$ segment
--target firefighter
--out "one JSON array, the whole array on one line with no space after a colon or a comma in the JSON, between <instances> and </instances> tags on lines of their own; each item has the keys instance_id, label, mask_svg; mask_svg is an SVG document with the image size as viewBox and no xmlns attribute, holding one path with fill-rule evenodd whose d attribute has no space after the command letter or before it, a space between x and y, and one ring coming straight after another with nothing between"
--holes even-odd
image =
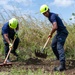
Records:
<instances>
[{"instance_id":1,"label":"firefighter","mask_svg":"<svg viewBox=\"0 0 75 75\"><path fill-rule=\"evenodd\" d=\"M68 32L61 19L58 15L52 12L51 13L49 7L45 4L41 6L40 9L41 14L45 15L44 16L48 18L48 19L52 24L52 29L48 37L52 38L53 35L56 30L57 32L53 39L52 40L52 44L51 45L53 52L58 60L60 61L60 65L58 67L54 67L54 69L52 70L57 71L62 71L66 69L65 64L65 55L64 48L64 44L68 35Z\"/></svg>"},{"instance_id":2,"label":"firefighter","mask_svg":"<svg viewBox=\"0 0 75 75\"><path fill-rule=\"evenodd\" d=\"M17 54L16 50L19 44L19 37L18 37L18 33L17 33L19 29L19 23L18 23L18 20L15 18L10 19L8 22L5 23L2 28L2 37L3 37L3 41L5 46L4 46L4 51L5 51L5 59L8 53L9 50L12 47L12 49L11 52L13 55L15 55L16 57L18 57L18 54ZM15 39L14 44L12 44L10 40L12 40L13 41ZM10 60L9 60L9 56L7 60L7 62L10 62ZM16 38L16 39L15 38ZM13 46L13 47L12 47Z\"/></svg>"}]
</instances>

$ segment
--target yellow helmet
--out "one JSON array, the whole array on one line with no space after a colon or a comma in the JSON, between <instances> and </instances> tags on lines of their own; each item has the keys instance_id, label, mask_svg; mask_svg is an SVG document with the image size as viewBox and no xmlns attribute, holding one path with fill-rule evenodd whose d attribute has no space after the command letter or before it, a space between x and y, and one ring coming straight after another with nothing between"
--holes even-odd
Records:
<instances>
[{"instance_id":1,"label":"yellow helmet","mask_svg":"<svg viewBox=\"0 0 75 75\"><path fill-rule=\"evenodd\" d=\"M18 22L19 21L15 18L11 18L13 19L9 20L9 27L13 29L17 28Z\"/></svg>"},{"instance_id":2,"label":"yellow helmet","mask_svg":"<svg viewBox=\"0 0 75 75\"><path fill-rule=\"evenodd\" d=\"M48 11L49 7L45 4L40 7L40 12L42 13L46 13L44 12Z\"/></svg>"}]
</instances>

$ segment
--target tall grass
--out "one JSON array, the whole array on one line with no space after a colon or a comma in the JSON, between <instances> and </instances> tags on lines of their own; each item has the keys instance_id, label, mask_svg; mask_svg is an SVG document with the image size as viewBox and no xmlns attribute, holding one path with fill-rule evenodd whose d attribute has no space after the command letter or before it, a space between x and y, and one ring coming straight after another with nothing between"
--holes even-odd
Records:
<instances>
[{"instance_id":1,"label":"tall grass","mask_svg":"<svg viewBox=\"0 0 75 75\"><path fill-rule=\"evenodd\" d=\"M15 14L14 14L10 11L9 10L10 14L10 15L8 14L6 10L3 11L8 15L8 18L5 18L1 12L0 16L1 14L2 22L0 24L0 31L1 33L1 29L3 25L3 24L11 18L12 17L10 16L15 17L18 19L19 23L19 32L18 32L20 40L20 43L18 47L17 51L21 58L20 61L22 61L28 58L35 57L34 53L35 49L39 50L40 49L44 46L44 44L46 41L48 37L48 35L51 30L51 26L50 22L49 24L47 20L43 21L39 20L41 19L37 19L34 17L29 16L31 15L26 15L26 14L19 16ZM75 24L71 25L66 24L66 26L69 32L69 34L66 41L65 46L64 44L66 56L68 58L75 59ZM11 69L11 73L8 72L5 74L9 75L7 74L14 75L50 75L52 74L48 72L42 72L42 70L38 69L38 70L33 72L33 71L29 69L30 70L26 70L28 71L21 69L22 70L17 70L15 67ZM52 39L51 39L48 44L46 48L46 49L48 53L48 57L49 59L54 57L53 53L50 46L51 42ZM2 38L2 36L0 36L0 56L2 57L4 53L4 46ZM60 73L56 72L55 72L51 75L59 75L61 74ZM1 75L5 73L0 72ZM65 75L63 71L63 73L61 75Z\"/></svg>"},{"instance_id":2,"label":"tall grass","mask_svg":"<svg viewBox=\"0 0 75 75\"><path fill-rule=\"evenodd\" d=\"M68 26L67 27L67 28L69 32L68 38L67 38L65 46L66 56L71 58L75 58L75 36L74 38L75 34L75 24Z\"/></svg>"},{"instance_id":3,"label":"tall grass","mask_svg":"<svg viewBox=\"0 0 75 75\"><path fill-rule=\"evenodd\" d=\"M0 30L1 32L1 27L2 27L4 23L13 17L16 17L18 19L19 23L19 33L20 43L18 49L18 53L21 55L23 52L23 56L29 55L29 57L34 56L34 51L35 49L39 49L42 48L47 39L48 35L51 30L51 25L48 20L41 21L41 20L34 17L29 16L31 15L25 15L27 14L22 15L22 13L18 8L16 13L16 11L14 5L13 7L14 11L9 11L11 10L6 11L3 7L2 10L3 8L3 13L1 11L0 14L2 23L1 21L0 26ZM65 46L66 57L73 58L75 58L75 24L71 25L73 24L69 25L64 21L65 24L69 32L69 34L66 41ZM3 51L4 47L2 39L2 36L0 36L0 54L2 54L4 50ZM50 57L50 53L52 56L52 51L50 47L51 41L52 40L50 40L47 47L46 46L49 55ZM7 18L4 14L3 15L4 12L7 16ZM19 15L21 16L18 16Z\"/></svg>"},{"instance_id":4,"label":"tall grass","mask_svg":"<svg viewBox=\"0 0 75 75\"><path fill-rule=\"evenodd\" d=\"M34 50L37 49L37 50L41 48L42 48L48 37L48 35L51 30L51 23L50 26L48 22L47 24L48 21L44 21L46 22L37 19L34 17L32 18L31 16L27 16L27 15L25 16L29 19L25 19L24 16L18 17L20 16L15 17L18 19L19 23L19 33L18 31L20 39L20 43L18 49L21 56L22 54L24 55L28 55L28 53L30 57L33 56L34 56ZM74 39L75 33L75 25L73 24L74 25L70 25L66 24L66 26L69 32L69 34L65 44L65 47L66 57L74 58L75 56L75 37ZM49 42L47 47L46 47L49 54L51 53L49 52L53 53L52 52L50 47L51 39L50 42ZM0 38L1 42L0 40L0 47L2 53L3 50L3 43L1 35ZM2 24L0 25L0 29L1 31ZM22 53L26 53L24 54Z\"/></svg>"}]
</instances>

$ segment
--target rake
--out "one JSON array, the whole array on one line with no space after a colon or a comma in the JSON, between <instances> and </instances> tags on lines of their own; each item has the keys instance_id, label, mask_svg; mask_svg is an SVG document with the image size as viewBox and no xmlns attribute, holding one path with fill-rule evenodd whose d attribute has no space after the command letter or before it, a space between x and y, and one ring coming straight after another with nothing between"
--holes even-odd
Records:
<instances>
[{"instance_id":1,"label":"rake","mask_svg":"<svg viewBox=\"0 0 75 75\"><path fill-rule=\"evenodd\" d=\"M13 64L10 62L8 63L6 62L10 53L12 49L13 48L10 48L6 57L3 63L0 63L0 66L8 66ZM16 37L13 41L13 45L14 43L16 39Z\"/></svg>"}]
</instances>

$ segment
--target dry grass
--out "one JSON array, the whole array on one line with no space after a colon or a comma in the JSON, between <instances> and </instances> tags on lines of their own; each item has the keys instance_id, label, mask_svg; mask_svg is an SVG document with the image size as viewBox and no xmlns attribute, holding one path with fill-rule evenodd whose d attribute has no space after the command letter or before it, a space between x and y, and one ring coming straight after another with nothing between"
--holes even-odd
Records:
<instances>
[{"instance_id":1,"label":"dry grass","mask_svg":"<svg viewBox=\"0 0 75 75\"><path fill-rule=\"evenodd\" d=\"M51 26L48 20L41 21L40 19L36 19L35 17L31 17L30 15L25 15L27 14L22 15L22 13L18 8L16 13L15 8L13 5L14 11L13 12L9 10L7 11L3 8L2 7L3 11L7 16L3 16L5 15L1 12L0 13L2 23L0 23L0 31L1 33L1 28L3 24L13 17L16 17L18 19L20 27L19 34L20 39L20 43L18 48L21 55L21 51L22 53L25 52L27 53L27 50L29 54L29 50L33 55L35 49L40 49L42 46L43 48L43 46L47 39L48 35L51 30ZM74 58L75 56L75 37L74 39L75 33L75 24L71 25L67 25L64 20L64 24L65 23L67 28L69 32L68 38L67 39L65 45L66 56L69 57ZM0 36L0 50L2 51L0 51L2 54L4 50L2 49L4 49L3 45L2 36ZM49 53L50 52L52 51L49 51L50 47L50 44L48 44L47 48Z\"/></svg>"}]
</instances>

